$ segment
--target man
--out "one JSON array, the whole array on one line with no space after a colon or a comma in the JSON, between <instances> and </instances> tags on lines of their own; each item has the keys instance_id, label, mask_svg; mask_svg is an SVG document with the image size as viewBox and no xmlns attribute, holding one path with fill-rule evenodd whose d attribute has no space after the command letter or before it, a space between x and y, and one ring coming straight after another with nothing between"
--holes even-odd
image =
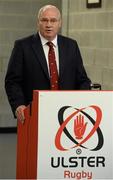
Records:
<instances>
[{"instance_id":1,"label":"man","mask_svg":"<svg viewBox=\"0 0 113 180\"><path fill-rule=\"evenodd\" d=\"M66 37L58 35L59 30L61 26L61 15L59 10L54 6L50 5L46 5L39 10L37 24L38 30L37 34L16 41L10 59L6 76L5 81L5 87L8 98L14 114L19 119L24 123L24 110L28 104L32 101L33 90L37 89L38 90L52 90L50 80L51 78L48 59L49 47L47 41L52 42L53 46L53 51L55 51L55 56L58 72L58 86L58 90L84 90L90 89L90 81L88 77L84 68L82 60L78 46L76 41Z\"/></svg>"}]
</instances>

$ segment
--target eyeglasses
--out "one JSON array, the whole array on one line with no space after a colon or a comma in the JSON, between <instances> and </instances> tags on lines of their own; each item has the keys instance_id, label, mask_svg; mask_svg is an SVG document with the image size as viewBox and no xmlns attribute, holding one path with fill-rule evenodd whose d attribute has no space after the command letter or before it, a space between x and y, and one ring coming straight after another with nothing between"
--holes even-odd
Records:
<instances>
[{"instance_id":1,"label":"eyeglasses","mask_svg":"<svg viewBox=\"0 0 113 180\"><path fill-rule=\"evenodd\" d=\"M50 20L46 18L43 18L39 20L41 21L41 22L45 24L52 23L50 24L54 24L58 22L59 20L55 18L50 19Z\"/></svg>"}]
</instances>

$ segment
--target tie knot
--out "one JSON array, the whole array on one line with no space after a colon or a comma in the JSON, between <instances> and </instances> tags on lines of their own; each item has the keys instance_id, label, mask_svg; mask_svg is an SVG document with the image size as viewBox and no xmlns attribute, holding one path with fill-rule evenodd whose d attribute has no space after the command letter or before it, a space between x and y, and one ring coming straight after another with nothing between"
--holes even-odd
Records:
<instances>
[{"instance_id":1,"label":"tie knot","mask_svg":"<svg viewBox=\"0 0 113 180\"><path fill-rule=\"evenodd\" d=\"M47 42L47 44L49 47L53 47L53 43L51 42Z\"/></svg>"}]
</instances>

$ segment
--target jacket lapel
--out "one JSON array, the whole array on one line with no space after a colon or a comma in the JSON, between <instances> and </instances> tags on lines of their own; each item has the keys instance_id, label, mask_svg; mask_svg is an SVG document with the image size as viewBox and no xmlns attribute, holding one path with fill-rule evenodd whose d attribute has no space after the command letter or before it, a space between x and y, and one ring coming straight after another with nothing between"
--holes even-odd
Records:
<instances>
[{"instance_id":1,"label":"jacket lapel","mask_svg":"<svg viewBox=\"0 0 113 180\"><path fill-rule=\"evenodd\" d=\"M66 51L65 53L66 50L65 45L61 39L63 37L59 36L58 37L58 43L59 57L59 76L61 80L64 70L66 61Z\"/></svg>"},{"instance_id":2,"label":"jacket lapel","mask_svg":"<svg viewBox=\"0 0 113 180\"><path fill-rule=\"evenodd\" d=\"M35 35L34 36L32 46L33 50L37 57L37 59L40 63L43 69L45 74L46 74L46 75L49 80L49 75L46 59L44 53L43 48L41 44L41 41L39 36L38 33ZM65 44L64 44L61 36L59 34L58 39L58 43L59 59L59 78L62 79L64 69L66 61L66 51Z\"/></svg>"},{"instance_id":3,"label":"jacket lapel","mask_svg":"<svg viewBox=\"0 0 113 180\"><path fill-rule=\"evenodd\" d=\"M32 45L33 50L37 57L37 59L40 63L43 69L45 74L46 74L46 75L49 80L49 74L47 66L47 64L43 49L40 38L38 34L38 32L34 37Z\"/></svg>"}]
</instances>

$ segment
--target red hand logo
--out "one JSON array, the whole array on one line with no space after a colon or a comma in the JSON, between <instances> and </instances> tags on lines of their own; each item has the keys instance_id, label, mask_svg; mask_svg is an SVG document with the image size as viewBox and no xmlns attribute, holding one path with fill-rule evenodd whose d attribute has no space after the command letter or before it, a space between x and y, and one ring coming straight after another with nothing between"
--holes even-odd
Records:
<instances>
[{"instance_id":1,"label":"red hand logo","mask_svg":"<svg viewBox=\"0 0 113 180\"><path fill-rule=\"evenodd\" d=\"M82 115L80 113L74 121L74 132L77 139L82 139L86 129L87 121L85 124L84 121L84 116L80 116Z\"/></svg>"}]
</instances>

